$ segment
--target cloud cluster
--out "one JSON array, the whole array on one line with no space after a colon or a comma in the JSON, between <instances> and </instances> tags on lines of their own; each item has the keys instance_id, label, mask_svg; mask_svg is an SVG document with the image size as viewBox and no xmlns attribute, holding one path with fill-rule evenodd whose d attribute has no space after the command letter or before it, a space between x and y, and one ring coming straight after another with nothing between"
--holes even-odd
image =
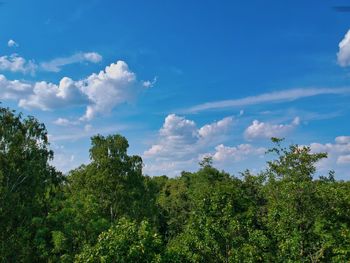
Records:
<instances>
[{"instance_id":1,"label":"cloud cluster","mask_svg":"<svg viewBox=\"0 0 350 263\"><path fill-rule=\"evenodd\" d=\"M247 140L249 140L261 138L282 137L283 137L296 128L300 123L300 119L299 117L295 117L293 121L289 124L273 124L266 122L259 122L258 120L254 120L250 126L245 130L244 135Z\"/></svg>"},{"instance_id":2,"label":"cloud cluster","mask_svg":"<svg viewBox=\"0 0 350 263\"><path fill-rule=\"evenodd\" d=\"M227 140L235 119L231 117L226 117L219 121L204 125L199 128L195 122L174 114L170 114L165 119L162 127L159 131L159 135L157 143L152 145L143 155L146 164L144 168L145 173L156 174L160 174L164 173L170 175L175 175L180 173L182 169L192 170L196 164L205 156L211 156L219 167L223 167L229 163L238 162L253 157L264 155L266 148L259 147L257 148L249 144L241 144L237 146L225 146L222 142Z\"/></svg>"},{"instance_id":3,"label":"cloud cluster","mask_svg":"<svg viewBox=\"0 0 350 263\"><path fill-rule=\"evenodd\" d=\"M67 77L62 78L59 84L49 83L44 81L32 83L15 80L13 81L7 80L5 76L0 75L0 99L8 99L17 100L19 107L30 109L50 110L69 107L86 105L86 111L80 120L90 120L99 114L109 113L115 106L123 103L132 102L137 95L144 89L144 82L138 81L134 72L130 71L127 64L123 61L118 61L108 66L97 74L94 73L83 80L75 81Z\"/></svg>"}]
</instances>

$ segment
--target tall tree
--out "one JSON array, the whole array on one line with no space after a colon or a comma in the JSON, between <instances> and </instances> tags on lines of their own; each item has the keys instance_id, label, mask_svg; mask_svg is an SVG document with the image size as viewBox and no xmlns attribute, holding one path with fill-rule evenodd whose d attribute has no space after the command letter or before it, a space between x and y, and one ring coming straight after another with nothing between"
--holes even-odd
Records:
<instances>
[{"instance_id":1,"label":"tall tree","mask_svg":"<svg viewBox=\"0 0 350 263\"><path fill-rule=\"evenodd\" d=\"M3 262L40 262L40 252L35 245L41 242L39 236L45 237L40 232L46 217L49 211L52 198L55 191L55 187L59 184L62 178L49 163L54 154L49 150L47 134L44 124L39 123L35 118L31 117L23 118L21 114L16 115L15 112L4 108L0 108L0 260Z\"/></svg>"},{"instance_id":2,"label":"tall tree","mask_svg":"<svg viewBox=\"0 0 350 263\"><path fill-rule=\"evenodd\" d=\"M60 241L55 243L55 247L52 251L60 261L64 260L71 261L74 255L80 252L84 245L93 245L96 241L100 233L107 230L114 222L123 217L127 217L139 222L146 218L150 220L154 219L155 207L155 198L152 193L150 184L142 174L142 159L138 156L130 156L127 154L128 142L125 138L119 135L112 135L105 137L98 135L91 138L92 146L90 150L91 163L80 167L70 172L67 178L67 183L65 187L65 198L62 202L60 208L56 212L52 219L56 228L54 234L54 239Z\"/></svg>"},{"instance_id":3,"label":"tall tree","mask_svg":"<svg viewBox=\"0 0 350 263\"><path fill-rule=\"evenodd\" d=\"M270 247L274 255L276 256L275 261L280 262L310 262L317 254L320 249L320 245L318 241L318 236L315 231L317 217L320 211L316 194L316 186L313 181L313 177L316 171L316 163L322 159L328 156L324 153L311 153L310 147L294 145L291 145L287 148L282 146L282 139L273 138L272 140L277 145L269 151L276 154L278 159L268 162L268 171L267 169L268 183L266 188L268 215L268 227L275 245Z\"/></svg>"}]
</instances>

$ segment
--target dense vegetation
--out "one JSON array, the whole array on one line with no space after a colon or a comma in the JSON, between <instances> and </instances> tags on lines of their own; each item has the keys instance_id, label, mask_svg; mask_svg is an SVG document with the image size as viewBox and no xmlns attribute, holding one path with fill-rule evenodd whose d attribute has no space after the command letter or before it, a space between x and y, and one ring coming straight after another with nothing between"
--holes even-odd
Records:
<instances>
[{"instance_id":1,"label":"dense vegetation","mask_svg":"<svg viewBox=\"0 0 350 263\"><path fill-rule=\"evenodd\" d=\"M276 155L274 161L268 162L267 169L255 175L248 171L236 176L220 171L213 167L210 158L203 159L196 173L184 172L177 178L143 176L142 171L142 158L127 155L128 141L120 135L100 136L93 137L90 152L91 164L83 165L64 176L49 164L54 154L49 150L46 128L32 117L25 118L7 109L0 108L0 262L347 262L350 258L350 182L335 181L333 172L326 176L315 179L315 164L327 155L311 153L310 148L293 145L284 148L282 140L273 139L274 147L269 152Z\"/></svg>"}]
</instances>

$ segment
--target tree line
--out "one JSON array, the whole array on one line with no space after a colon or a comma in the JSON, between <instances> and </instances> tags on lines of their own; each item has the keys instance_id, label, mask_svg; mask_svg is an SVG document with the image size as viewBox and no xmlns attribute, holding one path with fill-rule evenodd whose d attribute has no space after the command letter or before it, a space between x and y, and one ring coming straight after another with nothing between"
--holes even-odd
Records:
<instances>
[{"instance_id":1,"label":"tree line","mask_svg":"<svg viewBox=\"0 0 350 263\"><path fill-rule=\"evenodd\" d=\"M334 172L316 178L316 163L328 155L324 153L312 153L309 147L295 145L285 146L282 139L272 138L272 147L269 151L275 158L267 163L267 168L256 175L247 170L236 176L214 168L210 158L203 159L197 172L183 172L178 177L170 178L166 176L150 177L142 174L143 163L141 157L127 155L128 142L122 135L96 136L91 138L90 163L79 167L64 175L49 164L54 154L50 151L46 127L33 117L25 117L7 108L0 108L0 262L156 262L336 262L348 262L350 258L350 182L335 180Z\"/></svg>"}]
</instances>

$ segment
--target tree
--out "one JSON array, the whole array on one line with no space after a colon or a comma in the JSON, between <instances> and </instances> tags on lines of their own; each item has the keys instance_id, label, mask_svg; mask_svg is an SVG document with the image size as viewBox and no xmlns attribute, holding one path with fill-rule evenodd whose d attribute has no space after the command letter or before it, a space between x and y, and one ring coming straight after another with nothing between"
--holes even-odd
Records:
<instances>
[{"instance_id":1,"label":"tree","mask_svg":"<svg viewBox=\"0 0 350 263\"><path fill-rule=\"evenodd\" d=\"M155 198L152 192L151 185L147 183L146 177L142 176L142 159L138 156L129 156L127 153L128 143L126 139L119 135L112 135L105 137L98 135L91 138L92 146L90 150L91 163L80 167L70 172L67 178L67 183L64 188L65 195L58 210L51 217L54 226L53 239L61 242L54 242L53 255L60 261L66 260L71 261L75 254L79 253L85 245L94 245L100 233L105 231L118 220L123 217L127 217L140 223L143 219L156 220L154 216L155 210Z\"/></svg>"},{"instance_id":2,"label":"tree","mask_svg":"<svg viewBox=\"0 0 350 263\"><path fill-rule=\"evenodd\" d=\"M301 147L297 145L292 145L286 148L281 145L282 139L272 138L277 147L272 148L269 152L277 154L277 159L273 161L268 162L268 169L266 173L268 180L266 191L268 215L268 220L267 225L274 244L270 248L275 256L275 262L310 262L318 254L321 247L319 243L319 238L315 231L317 217L320 211L318 205L316 193L316 186L313 181L313 177L316 171L315 164L320 160L328 156L324 153L311 153L310 147Z\"/></svg>"},{"instance_id":3,"label":"tree","mask_svg":"<svg viewBox=\"0 0 350 263\"><path fill-rule=\"evenodd\" d=\"M212 167L205 167L196 173L193 184L190 189L191 193L192 208L188 222L183 232L169 242L168 251L182 255L188 262L259 262L264 256L264 251L269 244L263 228L259 225L259 211L249 199L241 181L236 178L227 176L227 174L219 171Z\"/></svg>"},{"instance_id":4,"label":"tree","mask_svg":"<svg viewBox=\"0 0 350 263\"><path fill-rule=\"evenodd\" d=\"M45 228L45 221L50 209L51 202L57 187L62 180L61 174L56 172L54 168L49 165L49 161L53 158L53 153L49 150L49 146L45 126L32 117L23 118L21 114L16 115L15 112L4 108L0 108L0 226L0 260L3 262L39 262L44 259L40 257L42 245L48 237Z\"/></svg>"}]
</instances>

